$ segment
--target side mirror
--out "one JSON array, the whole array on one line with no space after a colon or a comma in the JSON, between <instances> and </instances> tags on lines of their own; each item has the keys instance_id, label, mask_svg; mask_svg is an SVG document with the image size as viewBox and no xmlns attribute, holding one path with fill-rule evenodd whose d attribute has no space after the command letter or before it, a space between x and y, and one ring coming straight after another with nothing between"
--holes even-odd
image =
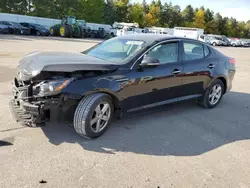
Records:
<instances>
[{"instance_id":1,"label":"side mirror","mask_svg":"<svg viewBox=\"0 0 250 188\"><path fill-rule=\"evenodd\" d=\"M160 63L158 59L149 57L144 57L140 65L142 67L156 67L160 65Z\"/></svg>"}]
</instances>

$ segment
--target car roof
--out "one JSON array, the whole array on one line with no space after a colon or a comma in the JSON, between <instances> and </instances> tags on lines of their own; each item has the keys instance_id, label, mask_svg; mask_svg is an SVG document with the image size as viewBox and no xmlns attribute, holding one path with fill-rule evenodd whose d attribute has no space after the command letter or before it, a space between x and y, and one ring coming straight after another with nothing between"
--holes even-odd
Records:
<instances>
[{"instance_id":1,"label":"car roof","mask_svg":"<svg viewBox=\"0 0 250 188\"><path fill-rule=\"evenodd\" d=\"M158 42L166 40L177 39L187 40L191 40L195 42L199 42L204 43L195 39L192 39L184 37L180 37L172 35L166 34L159 34L145 33L141 34L141 33L139 34L132 34L119 36L117 37L121 39L136 40L140 40L144 41L148 43Z\"/></svg>"}]
</instances>

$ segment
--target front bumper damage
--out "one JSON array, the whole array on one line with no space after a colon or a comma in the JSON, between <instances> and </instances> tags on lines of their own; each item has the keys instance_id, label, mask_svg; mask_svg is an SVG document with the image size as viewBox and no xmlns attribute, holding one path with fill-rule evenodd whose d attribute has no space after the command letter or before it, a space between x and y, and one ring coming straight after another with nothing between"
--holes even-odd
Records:
<instances>
[{"instance_id":1,"label":"front bumper damage","mask_svg":"<svg viewBox=\"0 0 250 188\"><path fill-rule=\"evenodd\" d=\"M37 126L35 125L46 123L47 119L44 107L47 105L41 103L41 101L39 102L35 102L32 100L31 93L31 87L30 85L24 86L18 86L16 78L12 85L12 89L13 97L10 101L9 103L12 114L16 120L17 121L29 126Z\"/></svg>"},{"instance_id":2,"label":"front bumper damage","mask_svg":"<svg viewBox=\"0 0 250 188\"><path fill-rule=\"evenodd\" d=\"M24 125L32 127L36 127L37 126L42 125L51 120L52 111L54 116L53 119L57 121L72 121L75 109L81 97L82 96L75 96L63 94L60 94L56 96L44 97L38 97L33 95L32 85L24 85L20 86L16 78L15 77L12 87L13 97L9 103L12 114L16 120Z\"/></svg>"}]
</instances>

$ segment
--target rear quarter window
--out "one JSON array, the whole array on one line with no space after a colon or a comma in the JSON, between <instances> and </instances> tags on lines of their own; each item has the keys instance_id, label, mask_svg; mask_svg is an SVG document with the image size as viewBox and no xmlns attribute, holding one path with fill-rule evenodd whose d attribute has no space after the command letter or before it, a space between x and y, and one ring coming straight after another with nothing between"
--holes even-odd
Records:
<instances>
[{"instance_id":1,"label":"rear quarter window","mask_svg":"<svg viewBox=\"0 0 250 188\"><path fill-rule=\"evenodd\" d=\"M208 46L204 45L203 44L204 50L204 57L206 57L210 54L210 50Z\"/></svg>"}]
</instances>

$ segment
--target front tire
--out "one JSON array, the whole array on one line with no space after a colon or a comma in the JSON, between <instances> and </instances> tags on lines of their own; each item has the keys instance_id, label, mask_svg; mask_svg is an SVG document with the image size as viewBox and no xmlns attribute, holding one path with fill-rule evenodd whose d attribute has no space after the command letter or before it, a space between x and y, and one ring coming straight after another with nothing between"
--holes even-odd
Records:
<instances>
[{"instance_id":1,"label":"front tire","mask_svg":"<svg viewBox=\"0 0 250 188\"><path fill-rule=\"evenodd\" d=\"M96 138L102 135L108 128L110 121L111 121L114 109L112 100L110 96L106 94L102 93L96 93L88 96L82 99L78 105L75 111L73 123L76 132L81 136L91 139Z\"/></svg>"},{"instance_id":2,"label":"front tire","mask_svg":"<svg viewBox=\"0 0 250 188\"><path fill-rule=\"evenodd\" d=\"M199 101L199 103L202 107L207 108L213 108L217 106L220 102L223 96L225 90L225 86L223 82L220 80L215 80L206 91L202 97Z\"/></svg>"}]
</instances>

